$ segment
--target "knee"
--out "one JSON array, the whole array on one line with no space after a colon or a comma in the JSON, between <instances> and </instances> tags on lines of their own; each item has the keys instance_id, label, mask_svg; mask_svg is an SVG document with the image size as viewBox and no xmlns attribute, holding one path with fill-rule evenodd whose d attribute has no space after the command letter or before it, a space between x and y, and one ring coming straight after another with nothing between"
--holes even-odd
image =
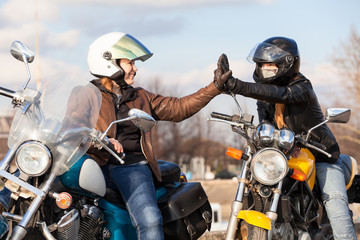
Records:
<instances>
[{"instance_id":1,"label":"knee","mask_svg":"<svg viewBox=\"0 0 360 240\"><path fill-rule=\"evenodd\" d=\"M158 228L160 226L162 226L162 219L161 215L156 215L146 214L139 223L139 228L143 229L147 229Z\"/></svg>"},{"instance_id":2,"label":"knee","mask_svg":"<svg viewBox=\"0 0 360 240\"><path fill-rule=\"evenodd\" d=\"M158 207L157 206L155 207L145 207L142 212L141 216L135 221L138 228L142 230L154 228L158 227L162 225L162 216L160 211Z\"/></svg>"},{"instance_id":3,"label":"knee","mask_svg":"<svg viewBox=\"0 0 360 240\"><path fill-rule=\"evenodd\" d=\"M347 195L341 192L333 192L325 193L324 191L323 196L323 200L325 204L329 202L329 203L334 202L343 203L348 204L348 200Z\"/></svg>"}]
</instances>

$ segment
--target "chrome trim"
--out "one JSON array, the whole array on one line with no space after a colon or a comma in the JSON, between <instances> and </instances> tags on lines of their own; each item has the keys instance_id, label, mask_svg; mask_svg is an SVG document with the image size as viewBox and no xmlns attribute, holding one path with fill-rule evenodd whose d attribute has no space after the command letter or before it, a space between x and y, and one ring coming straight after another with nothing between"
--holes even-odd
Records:
<instances>
[{"instance_id":1,"label":"chrome trim","mask_svg":"<svg viewBox=\"0 0 360 240\"><path fill-rule=\"evenodd\" d=\"M44 237L48 240L55 240L57 239L53 237L47 226L45 222L38 222L37 225L40 229Z\"/></svg>"},{"instance_id":2,"label":"chrome trim","mask_svg":"<svg viewBox=\"0 0 360 240\"><path fill-rule=\"evenodd\" d=\"M10 149L9 149L7 153L2 161L0 161L0 170L6 170L12 159L16 152L16 150L18 146L16 146L14 147Z\"/></svg>"},{"instance_id":3,"label":"chrome trim","mask_svg":"<svg viewBox=\"0 0 360 240\"><path fill-rule=\"evenodd\" d=\"M28 183L23 181L17 177L5 171L0 169L0 176L2 176L9 180L26 189L41 197L44 197L46 194L44 192Z\"/></svg>"}]
</instances>

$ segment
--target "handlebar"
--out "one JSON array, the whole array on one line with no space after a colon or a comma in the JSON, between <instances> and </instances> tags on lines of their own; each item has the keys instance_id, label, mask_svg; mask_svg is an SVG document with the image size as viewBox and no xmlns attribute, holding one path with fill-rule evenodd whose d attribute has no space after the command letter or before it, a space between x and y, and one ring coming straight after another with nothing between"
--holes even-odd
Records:
<instances>
[{"instance_id":1,"label":"handlebar","mask_svg":"<svg viewBox=\"0 0 360 240\"><path fill-rule=\"evenodd\" d=\"M109 144L105 145L110 149L122 160L125 158L125 153L119 153L115 150L114 145L110 142L107 143ZM118 159L122 165L123 163L124 165L124 161L121 161Z\"/></svg>"},{"instance_id":2,"label":"handlebar","mask_svg":"<svg viewBox=\"0 0 360 240\"><path fill-rule=\"evenodd\" d=\"M321 150L326 151L326 146L323 144L310 140L309 139L309 144L310 144L321 149Z\"/></svg>"},{"instance_id":3,"label":"handlebar","mask_svg":"<svg viewBox=\"0 0 360 240\"><path fill-rule=\"evenodd\" d=\"M0 88L0 95L1 95L12 98L16 95L16 92L12 90L1 87Z\"/></svg>"},{"instance_id":4,"label":"handlebar","mask_svg":"<svg viewBox=\"0 0 360 240\"><path fill-rule=\"evenodd\" d=\"M308 148L310 148L319 152L325 155L329 158L333 157L332 156L332 155L327 152L326 151L326 146L322 144L311 140L308 142L307 142L299 136L296 137L297 142L304 146Z\"/></svg>"},{"instance_id":5,"label":"handlebar","mask_svg":"<svg viewBox=\"0 0 360 240\"><path fill-rule=\"evenodd\" d=\"M228 115L221 113L216 112L212 112L210 115L211 117L223 120L230 121L234 121L233 118L233 116Z\"/></svg>"},{"instance_id":6,"label":"handlebar","mask_svg":"<svg viewBox=\"0 0 360 240\"><path fill-rule=\"evenodd\" d=\"M216 112L212 112L210 115L212 119L209 120L215 120L222 121L231 122L232 125L243 126L252 126L253 118L254 118L253 115L246 114L246 113L241 116L240 116L236 114L231 116L226 114Z\"/></svg>"}]
</instances>

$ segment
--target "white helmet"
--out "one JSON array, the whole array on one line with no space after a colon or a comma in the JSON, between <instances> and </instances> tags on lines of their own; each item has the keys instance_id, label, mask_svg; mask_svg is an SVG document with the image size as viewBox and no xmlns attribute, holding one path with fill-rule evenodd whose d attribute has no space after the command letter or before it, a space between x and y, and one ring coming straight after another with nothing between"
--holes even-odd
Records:
<instances>
[{"instance_id":1,"label":"white helmet","mask_svg":"<svg viewBox=\"0 0 360 240\"><path fill-rule=\"evenodd\" d=\"M87 59L89 68L91 74L97 77L108 77L112 79L116 79L123 74L123 70L116 63L116 59L120 59L125 58L131 60L139 60L145 61L153 55L144 45L132 36L128 34L119 32L113 32L103 35L98 38L89 46L88 57Z\"/></svg>"}]
</instances>

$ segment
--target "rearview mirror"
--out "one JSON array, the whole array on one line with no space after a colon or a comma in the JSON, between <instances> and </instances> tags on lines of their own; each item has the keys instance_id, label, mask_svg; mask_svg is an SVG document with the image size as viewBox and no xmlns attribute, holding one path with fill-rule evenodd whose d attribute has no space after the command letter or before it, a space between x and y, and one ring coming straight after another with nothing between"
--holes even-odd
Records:
<instances>
[{"instance_id":1,"label":"rearview mirror","mask_svg":"<svg viewBox=\"0 0 360 240\"><path fill-rule=\"evenodd\" d=\"M340 123L346 123L349 121L351 113L351 110L348 108L330 108L326 110L325 120L326 118L327 122Z\"/></svg>"},{"instance_id":2,"label":"rearview mirror","mask_svg":"<svg viewBox=\"0 0 360 240\"><path fill-rule=\"evenodd\" d=\"M25 60L26 59L27 62L30 63L34 60L34 55L32 51L30 51L28 47L19 41L14 41L11 46L10 51L13 57L20 61L24 62ZM25 57L25 59L23 58Z\"/></svg>"},{"instance_id":3,"label":"rearview mirror","mask_svg":"<svg viewBox=\"0 0 360 240\"><path fill-rule=\"evenodd\" d=\"M324 121L317 125L311 128L308 132L306 137L306 141L308 141L310 137L310 133L315 129L319 127L324 124L329 123L346 123L349 121L351 113L351 110L348 108L328 108L325 115L325 121Z\"/></svg>"},{"instance_id":4,"label":"rearview mirror","mask_svg":"<svg viewBox=\"0 0 360 240\"><path fill-rule=\"evenodd\" d=\"M129 117L122 119L114 121L110 124L106 130L99 139L104 139L107 133L112 126L114 124L115 124L130 120L141 130L145 132L149 131L156 125L156 121L155 120L152 116L141 110L137 109L134 108L129 111L128 115Z\"/></svg>"},{"instance_id":5,"label":"rearview mirror","mask_svg":"<svg viewBox=\"0 0 360 240\"><path fill-rule=\"evenodd\" d=\"M141 110L137 109L131 109L128 114L129 117L133 118L135 118L131 120L138 128L145 132L149 131L156 125L156 121L155 120L152 116Z\"/></svg>"}]
</instances>

